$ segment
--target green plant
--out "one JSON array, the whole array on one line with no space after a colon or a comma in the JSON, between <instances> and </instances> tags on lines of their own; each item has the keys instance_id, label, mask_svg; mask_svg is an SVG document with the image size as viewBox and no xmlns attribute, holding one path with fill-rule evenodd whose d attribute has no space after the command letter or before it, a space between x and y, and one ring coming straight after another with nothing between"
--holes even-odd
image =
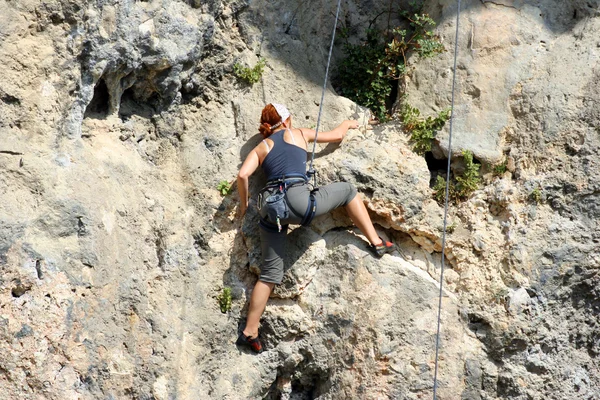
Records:
<instances>
[{"instance_id":1,"label":"green plant","mask_svg":"<svg viewBox=\"0 0 600 400\"><path fill-rule=\"evenodd\" d=\"M218 189L222 196L224 196L228 195L232 187L232 182L228 182L227 180L221 180L217 186L217 191Z\"/></svg>"},{"instance_id":2,"label":"green plant","mask_svg":"<svg viewBox=\"0 0 600 400\"><path fill-rule=\"evenodd\" d=\"M384 33L380 31L369 27L366 31L366 40L358 45L346 42L343 49L345 57L340 64L335 82L341 94L370 109L378 120L385 121L389 119L386 105L392 93L392 88L396 81L404 78L407 73L408 64L407 57L409 53L414 52L423 57L430 57L445 50L442 43L428 28L435 26L435 22L426 14L415 14L411 17L407 11L400 14L408 20L410 29L395 28ZM342 37L348 38L348 28L342 28Z\"/></svg>"},{"instance_id":3,"label":"green plant","mask_svg":"<svg viewBox=\"0 0 600 400\"><path fill-rule=\"evenodd\" d=\"M408 103L407 96L404 96L402 102L399 114L401 120L405 131L411 134L411 141L413 144L413 149L419 154L423 154L431 150L432 142L436 134L445 124L449 119L451 114L449 109L440 111L435 117L422 118L419 110Z\"/></svg>"},{"instance_id":4,"label":"green plant","mask_svg":"<svg viewBox=\"0 0 600 400\"><path fill-rule=\"evenodd\" d=\"M238 63L234 64L233 69L234 74L238 79L242 80L251 85L258 82L262 76L264 69L266 65L266 61L262 56L254 67L250 67L242 65Z\"/></svg>"},{"instance_id":5,"label":"green plant","mask_svg":"<svg viewBox=\"0 0 600 400\"><path fill-rule=\"evenodd\" d=\"M448 233L453 233L457 227L457 225L456 221L453 221L451 224L446 227L447 234Z\"/></svg>"},{"instance_id":6,"label":"green plant","mask_svg":"<svg viewBox=\"0 0 600 400\"><path fill-rule=\"evenodd\" d=\"M449 182L449 200L458 201L467 199L478 187L480 182L479 171L480 165L475 163L473 160L473 155L471 151L465 150L462 154L465 165L464 171L459 175L455 175L455 178ZM439 174L433 187L434 197L439 203L443 203L445 200L445 196L446 180Z\"/></svg>"},{"instance_id":7,"label":"green plant","mask_svg":"<svg viewBox=\"0 0 600 400\"><path fill-rule=\"evenodd\" d=\"M529 198L533 201L538 204L540 204L542 199L542 192L540 188L539 187L535 187L531 192L529 196Z\"/></svg>"},{"instance_id":8,"label":"green plant","mask_svg":"<svg viewBox=\"0 0 600 400\"><path fill-rule=\"evenodd\" d=\"M504 163L494 166L493 170L493 174L496 176L502 176L507 170L507 161L502 162Z\"/></svg>"},{"instance_id":9,"label":"green plant","mask_svg":"<svg viewBox=\"0 0 600 400\"><path fill-rule=\"evenodd\" d=\"M446 181L441 175L437 175L436 181L433 187L434 195L435 200L439 203L444 203L445 199ZM450 184L449 188L450 190L454 187L451 181ZM452 198L452 196L449 197Z\"/></svg>"},{"instance_id":10,"label":"green plant","mask_svg":"<svg viewBox=\"0 0 600 400\"><path fill-rule=\"evenodd\" d=\"M340 94L371 110L376 117L381 121L387 120L387 113L386 100L392 93L392 84L379 65L386 59L385 46L376 32L369 31L365 42L358 45L347 43L343 49L345 56L338 68L338 72L335 81L339 89Z\"/></svg>"},{"instance_id":11,"label":"green plant","mask_svg":"<svg viewBox=\"0 0 600 400\"><path fill-rule=\"evenodd\" d=\"M461 198L467 198L476 190L480 182L479 171L480 165L473 162L473 156L472 152L468 150L464 150L462 153L465 164L465 169L461 175L456 177L457 184L456 185L456 189L457 195Z\"/></svg>"},{"instance_id":12,"label":"green plant","mask_svg":"<svg viewBox=\"0 0 600 400\"><path fill-rule=\"evenodd\" d=\"M506 302L507 297L510 291L506 288L497 288L493 293L493 298L494 302L498 304L502 304Z\"/></svg>"},{"instance_id":13,"label":"green plant","mask_svg":"<svg viewBox=\"0 0 600 400\"><path fill-rule=\"evenodd\" d=\"M232 299L231 288L227 287L224 287L221 294L218 296L218 300L221 312L225 313L231 310L232 304Z\"/></svg>"}]
</instances>

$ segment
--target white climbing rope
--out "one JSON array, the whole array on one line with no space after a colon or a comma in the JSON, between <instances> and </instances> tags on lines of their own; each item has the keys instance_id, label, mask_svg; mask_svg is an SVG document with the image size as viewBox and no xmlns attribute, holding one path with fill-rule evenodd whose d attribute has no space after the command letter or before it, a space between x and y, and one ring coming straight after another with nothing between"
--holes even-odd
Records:
<instances>
[{"instance_id":1,"label":"white climbing rope","mask_svg":"<svg viewBox=\"0 0 600 400\"><path fill-rule=\"evenodd\" d=\"M316 173L314 169L313 170L313 165L316 147L318 133L319 131L320 123L324 100L326 90L331 59L334 43L341 4L341 0L338 0L333 30L329 51L328 56L324 81L318 115L312 152L311 159L308 171L309 178L312 174L314 180L313 183L316 188Z\"/></svg>"},{"instance_id":2,"label":"white climbing rope","mask_svg":"<svg viewBox=\"0 0 600 400\"><path fill-rule=\"evenodd\" d=\"M443 293L443 281L445 262L445 253L446 237L447 221L449 198L449 188L450 170L452 151L451 145L452 141L454 115L455 90L458 48L459 21L461 4L461 0L458 0L456 23L454 54L453 76L451 102L451 115L449 128L448 157L445 194L444 215L442 241L442 256L440 277L439 286L439 298L437 324L435 355L435 367L433 393L433 400L437 400L438 361L439 359L442 301Z\"/></svg>"},{"instance_id":3,"label":"white climbing rope","mask_svg":"<svg viewBox=\"0 0 600 400\"><path fill-rule=\"evenodd\" d=\"M442 257L440 277L439 297L437 325L435 356L435 365L433 395L433 399L436 400L437 396L437 389L440 339L442 303L443 293L443 279L445 264L445 252L449 195L449 186L451 159L452 153L451 146L453 129L456 77L456 73L458 46L459 20L460 16L461 0L457 1L457 10L455 40L451 104L451 113L449 129L448 158L445 194L444 215L442 239ZM333 31L328 56L324 81L319 109L311 158L308 174L313 176L316 187L316 178L313 166L317 140L327 84L330 65L341 4L341 0L338 0Z\"/></svg>"}]
</instances>

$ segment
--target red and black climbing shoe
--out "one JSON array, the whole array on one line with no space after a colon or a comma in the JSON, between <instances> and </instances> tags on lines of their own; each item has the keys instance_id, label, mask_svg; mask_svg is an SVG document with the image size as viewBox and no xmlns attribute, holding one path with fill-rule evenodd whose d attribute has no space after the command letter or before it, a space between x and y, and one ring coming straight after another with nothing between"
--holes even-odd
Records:
<instances>
[{"instance_id":1,"label":"red and black climbing shoe","mask_svg":"<svg viewBox=\"0 0 600 400\"><path fill-rule=\"evenodd\" d=\"M241 346L246 346L250 348L254 353L261 353L263 352L263 348L261 343L258 337L254 338L247 336L242 332L238 338L236 342L236 345Z\"/></svg>"},{"instance_id":2,"label":"red and black climbing shoe","mask_svg":"<svg viewBox=\"0 0 600 400\"><path fill-rule=\"evenodd\" d=\"M391 253L395 248L394 244L392 242L386 241L382 239L382 242L378 245L374 245L370 244L368 247L369 249L376 257L381 258L383 255L387 253Z\"/></svg>"}]
</instances>

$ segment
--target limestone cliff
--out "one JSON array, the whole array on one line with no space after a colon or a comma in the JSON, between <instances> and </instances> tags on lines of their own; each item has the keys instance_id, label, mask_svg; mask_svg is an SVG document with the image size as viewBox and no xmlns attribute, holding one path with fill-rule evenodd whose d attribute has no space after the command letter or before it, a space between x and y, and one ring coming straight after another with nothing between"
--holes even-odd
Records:
<instances>
[{"instance_id":1,"label":"limestone cliff","mask_svg":"<svg viewBox=\"0 0 600 400\"><path fill-rule=\"evenodd\" d=\"M367 252L365 243L342 210L315 221L310 228L297 227L290 234L286 276L269 301L261 326L267 352L257 356L235 348L258 266L257 213L251 208L244 221L236 220L237 192L222 196L216 188L221 180L233 181L243 158L258 141L257 122L261 108L271 100L286 104L298 126L315 126L335 4L327 1L163 0L142 1L0 0L0 398L18 399L419 399L432 397L443 209L433 200L430 179L436 168L414 152L398 121L369 127L365 110L327 90L322 127L327 130L348 117L362 121L340 146L319 146L315 163L322 183L342 179L354 183L362 193L380 233L398 243L400 252L376 261ZM461 169L459 151L470 149L482 166L483 183L469 200L451 207L443 301L439 399L591 399L600 398L599 328L600 200L598 151L600 146L600 1L464 0L461 12L452 167ZM426 0L423 8L435 19L447 52L434 59L410 61L416 67L405 85L411 102L427 114L437 112L450 104L456 3L448 0ZM368 26L373 16L407 2L344 0L341 19L348 26ZM255 64L260 56L268 61L261 81L252 87L239 82L232 73L234 63ZM221 314L217 298L225 285L233 289L233 309ZM447 130L439 133L432 157L448 157ZM494 165L505 162L508 170L500 177L492 173ZM265 179L258 174L250 182L254 195ZM352 40L360 40L361 30L354 30ZM338 43L333 64L342 56Z\"/></svg>"}]
</instances>

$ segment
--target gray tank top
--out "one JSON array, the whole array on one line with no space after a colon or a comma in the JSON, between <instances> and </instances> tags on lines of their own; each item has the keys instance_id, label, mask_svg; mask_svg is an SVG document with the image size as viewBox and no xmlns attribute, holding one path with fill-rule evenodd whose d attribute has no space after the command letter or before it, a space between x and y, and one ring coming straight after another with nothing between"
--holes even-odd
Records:
<instances>
[{"instance_id":1,"label":"gray tank top","mask_svg":"<svg viewBox=\"0 0 600 400\"><path fill-rule=\"evenodd\" d=\"M285 130L281 130L274 133L269 137L273 142L273 146L263 161L262 166L268 181L280 179L285 176L288 177L292 176L296 177L301 176L306 176L306 169L307 151L295 145L286 142L283 137Z\"/></svg>"}]
</instances>

